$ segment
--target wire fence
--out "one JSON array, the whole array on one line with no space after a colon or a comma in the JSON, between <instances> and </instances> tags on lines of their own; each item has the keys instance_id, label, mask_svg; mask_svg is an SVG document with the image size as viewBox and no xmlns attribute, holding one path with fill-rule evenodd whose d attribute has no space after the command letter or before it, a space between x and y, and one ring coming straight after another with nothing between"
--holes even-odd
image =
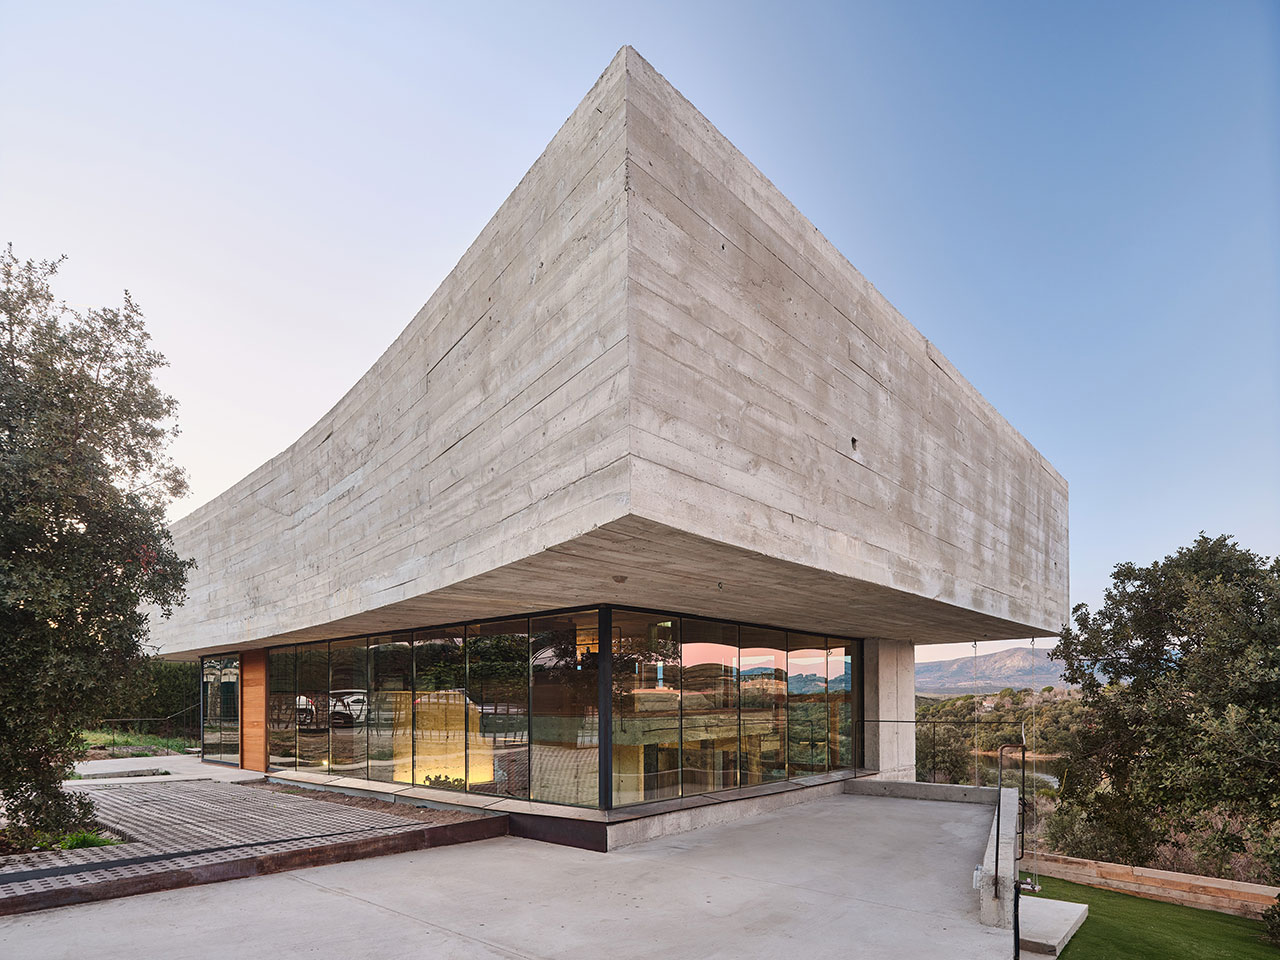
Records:
<instances>
[{"instance_id":1,"label":"wire fence","mask_svg":"<svg viewBox=\"0 0 1280 960\"><path fill-rule=\"evenodd\" d=\"M200 703L197 702L166 717L142 717L106 718L99 722L100 728L111 733L111 740L105 745L116 746L120 740L130 739L129 734L190 741L194 745L200 743L201 733Z\"/></svg>"}]
</instances>

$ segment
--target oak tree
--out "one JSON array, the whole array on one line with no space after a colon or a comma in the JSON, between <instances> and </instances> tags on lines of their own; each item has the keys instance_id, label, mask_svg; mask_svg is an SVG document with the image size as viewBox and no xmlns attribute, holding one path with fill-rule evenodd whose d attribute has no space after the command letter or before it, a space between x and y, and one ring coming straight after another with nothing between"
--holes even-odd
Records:
<instances>
[{"instance_id":1,"label":"oak tree","mask_svg":"<svg viewBox=\"0 0 1280 960\"><path fill-rule=\"evenodd\" d=\"M187 488L184 474L166 452L175 433L175 400L157 386L156 374L166 361L151 348L141 312L126 290L121 306L76 310L56 298L51 287L61 261L20 260L9 245L0 255L0 795L12 833L61 832L82 825L93 813L82 794L62 792L61 782L83 749L80 732L100 719L113 694L143 661L150 608L166 616L182 599L189 562L176 555L165 521L166 507Z\"/></svg>"}]
</instances>

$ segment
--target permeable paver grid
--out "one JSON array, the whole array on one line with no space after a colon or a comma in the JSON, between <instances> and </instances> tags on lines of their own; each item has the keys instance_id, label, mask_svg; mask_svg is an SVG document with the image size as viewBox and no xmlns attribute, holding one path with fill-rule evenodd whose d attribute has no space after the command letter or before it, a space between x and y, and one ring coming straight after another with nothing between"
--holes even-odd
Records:
<instances>
[{"instance_id":1,"label":"permeable paver grid","mask_svg":"<svg viewBox=\"0 0 1280 960\"><path fill-rule=\"evenodd\" d=\"M292 852L425 828L422 822L375 811L227 783L187 781L131 785L117 784L80 788L93 797L100 822L129 841L115 846L20 855L7 858L0 867L0 900L181 870L187 870L272 854Z\"/></svg>"}]
</instances>

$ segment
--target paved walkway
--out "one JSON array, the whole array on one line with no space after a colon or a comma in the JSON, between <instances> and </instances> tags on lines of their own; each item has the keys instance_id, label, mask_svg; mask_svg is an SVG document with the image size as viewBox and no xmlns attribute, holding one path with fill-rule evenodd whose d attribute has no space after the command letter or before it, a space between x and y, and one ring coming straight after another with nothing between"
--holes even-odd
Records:
<instances>
[{"instance_id":1,"label":"paved walkway","mask_svg":"<svg viewBox=\"0 0 1280 960\"><path fill-rule=\"evenodd\" d=\"M100 822L129 841L119 845L7 857L0 866L0 914L107 895L116 896L286 868L291 862L303 865L329 862L365 847L368 855L425 846L418 835L432 826L416 819L226 782L135 778L118 781L75 781L75 788L93 796Z\"/></svg>"},{"instance_id":2,"label":"paved walkway","mask_svg":"<svg viewBox=\"0 0 1280 960\"><path fill-rule=\"evenodd\" d=\"M841 795L726 824L650 841L604 855L511 837L0 919L0 956L39 960L133 960L153 956L179 960L233 956L241 960L306 956L488 960L495 958L742 960L777 957L974 960L1012 956L1012 932L980 926L970 880L990 829L991 808L987 805Z\"/></svg>"}]
</instances>

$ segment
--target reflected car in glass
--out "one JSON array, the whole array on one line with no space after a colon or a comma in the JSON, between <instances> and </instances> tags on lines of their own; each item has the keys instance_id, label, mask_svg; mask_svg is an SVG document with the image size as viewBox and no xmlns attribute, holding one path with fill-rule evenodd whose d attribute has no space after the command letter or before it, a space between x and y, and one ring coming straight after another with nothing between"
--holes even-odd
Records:
<instances>
[{"instance_id":1,"label":"reflected car in glass","mask_svg":"<svg viewBox=\"0 0 1280 960\"><path fill-rule=\"evenodd\" d=\"M368 710L368 698L366 690L335 690L330 692L329 701L329 717L330 725L336 727L351 727L366 722Z\"/></svg>"}]
</instances>

